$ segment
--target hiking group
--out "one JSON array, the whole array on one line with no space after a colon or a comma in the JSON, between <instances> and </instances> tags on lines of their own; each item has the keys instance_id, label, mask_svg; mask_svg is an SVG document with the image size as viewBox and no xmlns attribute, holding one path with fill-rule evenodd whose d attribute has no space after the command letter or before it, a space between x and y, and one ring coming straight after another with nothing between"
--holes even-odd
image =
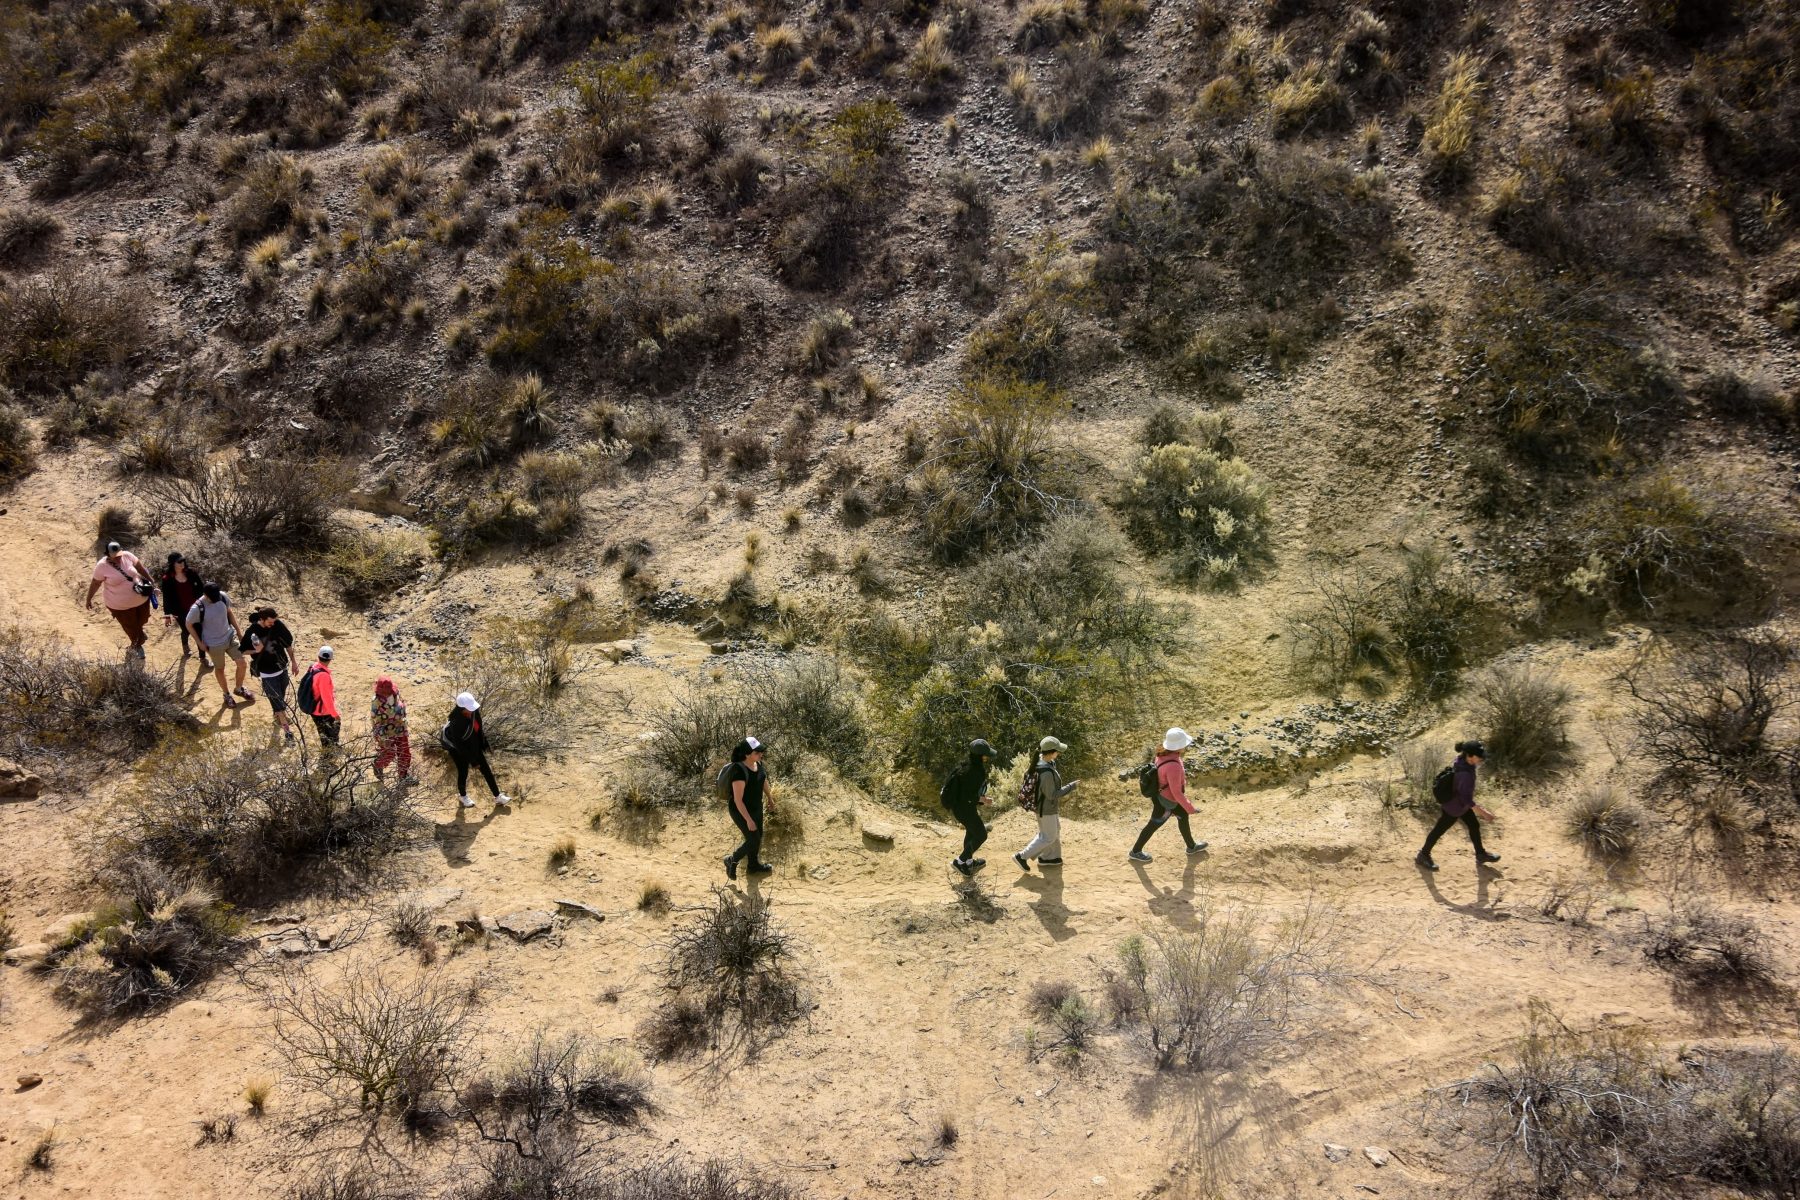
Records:
<instances>
[{"instance_id":1,"label":"hiking group","mask_svg":"<svg viewBox=\"0 0 1800 1200\"><path fill-rule=\"evenodd\" d=\"M179 552L169 554L160 576L154 580L139 559L114 540L95 564L85 604L91 609L97 593L126 634L128 661L143 663L150 615L162 606L165 624L178 630L184 660L198 656L201 664L194 686L210 671L219 688L225 710L254 705L256 698L245 684L252 671L286 744L297 742L293 710L308 716L321 746L336 749L343 733L330 645L322 645L307 670L301 672L293 634L273 607L256 608L242 624L229 595L218 583L209 581ZM499 807L511 806L511 798L500 789L487 757L488 743L480 714L481 704L470 691L459 693L437 739L456 767L459 808L469 809L476 803L466 794L469 769L477 769ZM418 783L413 767L407 708L394 680L384 674L375 680L370 701L370 733L376 747L372 773L384 784L389 766L397 771L396 786L409 787ZM235 669L228 682L227 662Z\"/></svg>"}]
</instances>

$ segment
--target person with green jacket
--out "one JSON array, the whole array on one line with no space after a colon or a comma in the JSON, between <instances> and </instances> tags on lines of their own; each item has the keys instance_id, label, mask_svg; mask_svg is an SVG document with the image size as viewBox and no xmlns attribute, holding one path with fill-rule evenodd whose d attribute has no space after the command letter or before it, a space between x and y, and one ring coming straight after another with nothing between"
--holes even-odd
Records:
<instances>
[{"instance_id":1,"label":"person with green jacket","mask_svg":"<svg viewBox=\"0 0 1800 1200\"><path fill-rule=\"evenodd\" d=\"M1021 870L1029 872L1031 861L1035 859L1042 866L1060 866L1062 862L1060 839L1060 801L1075 790L1079 781L1063 785L1057 765L1057 758L1069 747L1052 736L1047 736L1041 740L1035 765L1038 832L1026 847L1013 856Z\"/></svg>"}]
</instances>

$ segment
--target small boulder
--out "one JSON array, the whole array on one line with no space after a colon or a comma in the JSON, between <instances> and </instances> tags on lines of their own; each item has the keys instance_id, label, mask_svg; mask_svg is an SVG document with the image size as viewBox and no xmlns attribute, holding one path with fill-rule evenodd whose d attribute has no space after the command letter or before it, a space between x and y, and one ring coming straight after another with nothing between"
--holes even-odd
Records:
<instances>
[{"instance_id":1,"label":"small boulder","mask_svg":"<svg viewBox=\"0 0 1800 1200\"><path fill-rule=\"evenodd\" d=\"M2 958L6 965L19 966L30 966L38 964L48 956L51 950L50 944L43 942L33 942L13 946L4 951Z\"/></svg>"},{"instance_id":2,"label":"small boulder","mask_svg":"<svg viewBox=\"0 0 1800 1200\"><path fill-rule=\"evenodd\" d=\"M714 641L709 644L709 650L712 655L724 655L730 653L732 649L732 644L728 641Z\"/></svg>"},{"instance_id":3,"label":"small boulder","mask_svg":"<svg viewBox=\"0 0 1800 1200\"><path fill-rule=\"evenodd\" d=\"M1369 1146L1364 1148L1363 1152L1366 1158L1376 1167L1384 1167L1390 1161L1390 1155L1385 1149L1374 1146Z\"/></svg>"},{"instance_id":4,"label":"small boulder","mask_svg":"<svg viewBox=\"0 0 1800 1200\"><path fill-rule=\"evenodd\" d=\"M634 640L619 640L598 644L595 649L610 662L616 664L627 658L637 654L637 646Z\"/></svg>"},{"instance_id":5,"label":"small boulder","mask_svg":"<svg viewBox=\"0 0 1800 1200\"><path fill-rule=\"evenodd\" d=\"M17 1091L25 1091L39 1086L43 1081L43 1076L34 1073L17 1076Z\"/></svg>"},{"instance_id":6,"label":"small boulder","mask_svg":"<svg viewBox=\"0 0 1800 1200\"><path fill-rule=\"evenodd\" d=\"M521 910L498 918L497 928L520 943L528 942L551 931L554 926L554 914L543 910Z\"/></svg>"},{"instance_id":7,"label":"small boulder","mask_svg":"<svg viewBox=\"0 0 1800 1200\"><path fill-rule=\"evenodd\" d=\"M881 823L865 823L862 827L861 831L864 837L881 844L890 845L894 844L898 833L892 826Z\"/></svg>"},{"instance_id":8,"label":"small boulder","mask_svg":"<svg viewBox=\"0 0 1800 1200\"><path fill-rule=\"evenodd\" d=\"M1326 1143L1323 1148L1325 1156L1331 1163L1341 1163L1347 1160L1350 1154L1349 1147L1333 1143Z\"/></svg>"},{"instance_id":9,"label":"small boulder","mask_svg":"<svg viewBox=\"0 0 1800 1200\"><path fill-rule=\"evenodd\" d=\"M37 797L43 789L43 779L10 760L0 758L0 800L23 800Z\"/></svg>"},{"instance_id":10,"label":"small boulder","mask_svg":"<svg viewBox=\"0 0 1800 1200\"><path fill-rule=\"evenodd\" d=\"M66 913L56 918L40 933L39 940L52 946L65 942L74 936L78 929L92 921L94 914L90 912Z\"/></svg>"},{"instance_id":11,"label":"small boulder","mask_svg":"<svg viewBox=\"0 0 1800 1200\"><path fill-rule=\"evenodd\" d=\"M606 918L603 912L583 902L567 899L555 899L555 903L559 911L575 916L585 916L602 923Z\"/></svg>"}]
</instances>

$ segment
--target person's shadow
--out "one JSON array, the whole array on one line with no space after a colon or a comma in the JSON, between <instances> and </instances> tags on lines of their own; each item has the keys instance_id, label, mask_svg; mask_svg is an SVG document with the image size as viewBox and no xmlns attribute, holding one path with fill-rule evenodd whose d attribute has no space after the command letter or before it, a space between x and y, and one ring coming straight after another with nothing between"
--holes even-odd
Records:
<instances>
[{"instance_id":1,"label":"person's shadow","mask_svg":"<svg viewBox=\"0 0 1800 1200\"><path fill-rule=\"evenodd\" d=\"M1034 893L1036 899L1027 905L1054 941L1063 941L1073 937L1076 932L1068 923L1070 913L1064 902L1062 872L1061 867L1053 867L1038 875L1028 874L1020 877L1015 885Z\"/></svg>"},{"instance_id":2,"label":"person's shadow","mask_svg":"<svg viewBox=\"0 0 1800 1200\"><path fill-rule=\"evenodd\" d=\"M217 730L239 730L242 725L242 710L247 706L234 704L227 708L223 697L221 697L218 708L206 723Z\"/></svg>"},{"instance_id":3,"label":"person's shadow","mask_svg":"<svg viewBox=\"0 0 1800 1200\"><path fill-rule=\"evenodd\" d=\"M1193 902L1196 870L1200 860L1207 856L1203 850L1198 854L1185 856L1181 887L1177 891L1159 886L1152 880L1143 863L1132 862L1132 866L1140 883L1148 894L1147 906L1152 915L1182 929L1192 929L1198 925Z\"/></svg>"},{"instance_id":4,"label":"person's shadow","mask_svg":"<svg viewBox=\"0 0 1800 1200\"><path fill-rule=\"evenodd\" d=\"M434 824L434 838L448 865L455 867L469 865L471 849L475 841L501 810L492 809L478 821L470 821L467 815L470 810L461 809L460 804L454 816L450 821Z\"/></svg>"},{"instance_id":5,"label":"person's shadow","mask_svg":"<svg viewBox=\"0 0 1800 1200\"><path fill-rule=\"evenodd\" d=\"M1456 903L1447 898L1439 888L1437 873L1422 866L1417 867L1433 899L1447 909L1487 921L1501 921L1510 919L1509 914L1497 910L1493 907L1494 901L1490 894L1490 884L1493 880L1506 878L1496 868L1483 864L1478 864L1476 897L1473 903Z\"/></svg>"}]
</instances>

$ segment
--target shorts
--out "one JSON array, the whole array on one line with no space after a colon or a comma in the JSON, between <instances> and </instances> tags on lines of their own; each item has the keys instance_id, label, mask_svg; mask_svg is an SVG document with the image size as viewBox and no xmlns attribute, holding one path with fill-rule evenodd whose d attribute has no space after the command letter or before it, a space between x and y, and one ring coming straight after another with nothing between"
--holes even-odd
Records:
<instances>
[{"instance_id":1,"label":"shorts","mask_svg":"<svg viewBox=\"0 0 1800 1200\"><path fill-rule=\"evenodd\" d=\"M277 713L287 711L288 706L286 697L289 685L289 676L286 671L271 677L261 677L260 681L262 690L270 704L272 711Z\"/></svg>"},{"instance_id":2,"label":"shorts","mask_svg":"<svg viewBox=\"0 0 1800 1200\"><path fill-rule=\"evenodd\" d=\"M202 647L202 653L209 655L210 666L223 667L225 659L219 655L228 656L232 661L240 663L244 662L244 654L235 641L230 639L217 645L206 646Z\"/></svg>"}]
</instances>

